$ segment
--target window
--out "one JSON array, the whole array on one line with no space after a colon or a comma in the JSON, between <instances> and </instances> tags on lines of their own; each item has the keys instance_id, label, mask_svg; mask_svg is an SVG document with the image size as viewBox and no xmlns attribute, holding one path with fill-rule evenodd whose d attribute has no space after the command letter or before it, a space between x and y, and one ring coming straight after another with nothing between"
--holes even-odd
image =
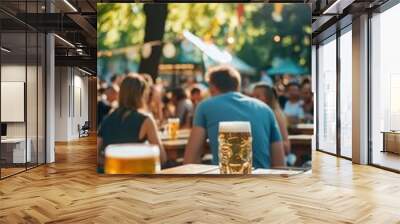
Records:
<instances>
[{"instance_id":1,"label":"window","mask_svg":"<svg viewBox=\"0 0 400 224\"><path fill-rule=\"evenodd\" d=\"M352 158L352 38L351 25L349 30L345 29L340 37L340 154L345 157Z\"/></svg>"},{"instance_id":2,"label":"window","mask_svg":"<svg viewBox=\"0 0 400 224\"><path fill-rule=\"evenodd\" d=\"M336 122L336 74L336 37L334 36L329 40L318 47L318 84L318 118L317 116L318 122L318 149L324 151L332 153L336 153L336 135L337 131Z\"/></svg>"},{"instance_id":3,"label":"window","mask_svg":"<svg viewBox=\"0 0 400 224\"><path fill-rule=\"evenodd\" d=\"M384 132L400 131L400 101L398 97L400 96L400 65L398 57L400 50L400 45L397 43L400 38L400 33L397 28L400 20L400 5L397 5L381 13L374 15L371 19L371 69L371 100L370 98L371 108L370 114L372 125L371 123L372 159L372 163L376 165L387 167L393 169L400 170L400 154L392 153L384 146ZM395 144L395 148L399 149L400 139L400 132L398 132L396 137L392 139Z\"/></svg>"}]
</instances>

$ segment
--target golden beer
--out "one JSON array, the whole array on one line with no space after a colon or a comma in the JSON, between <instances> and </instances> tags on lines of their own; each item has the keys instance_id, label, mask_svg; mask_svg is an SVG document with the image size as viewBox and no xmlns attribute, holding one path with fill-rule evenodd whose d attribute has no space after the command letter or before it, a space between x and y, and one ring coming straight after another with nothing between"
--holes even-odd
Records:
<instances>
[{"instance_id":1,"label":"golden beer","mask_svg":"<svg viewBox=\"0 0 400 224\"><path fill-rule=\"evenodd\" d=\"M178 134L179 126L180 121L179 118L171 118L169 119L168 120L168 135L170 139L176 139Z\"/></svg>"},{"instance_id":2,"label":"golden beer","mask_svg":"<svg viewBox=\"0 0 400 224\"><path fill-rule=\"evenodd\" d=\"M252 166L252 140L250 122L219 122L219 166L221 174L251 174Z\"/></svg>"},{"instance_id":3,"label":"golden beer","mask_svg":"<svg viewBox=\"0 0 400 224\"><path fill-rule=\"evenodd\" d=\"M121 144L117 145L111 145L106 148L105 155L105 174L152 174L156 173L160 171L160 152L158 146L153 145L141 144Z\"/></svg>"}]
</instances>

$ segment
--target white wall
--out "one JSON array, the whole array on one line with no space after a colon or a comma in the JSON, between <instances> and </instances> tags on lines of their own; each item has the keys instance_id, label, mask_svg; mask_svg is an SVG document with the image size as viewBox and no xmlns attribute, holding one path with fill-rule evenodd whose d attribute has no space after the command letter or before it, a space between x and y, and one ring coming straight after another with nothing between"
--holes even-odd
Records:
<instances>
[{"instance_id":1,"label":"white wall","mask_svg":"<svg viewBox=\"0 0 400 224\"><path fill-rule=\"evenodd\" d=\"M79 75L76 75L76 69L75 72L73 86L74 86L73 90L73 96L72 97L74 101L72 105L74 105L74 108L72 108L72 114L71 127L72 125L71 135L75 137L78 137L78 130L77 128L78 124L83 125L85 121L88 121L88 78L86 77L81 76L82 74L83 73L79 73Z\"/></svg>"},{"instance_id":2,"label":"white wall","mask_svg":"<svg viewBox=\"0 0 400 224\"><path fill-rule=\"evenodd\" d=\"M55 139L57 141L68 141L76 139L79 137L78 129L78 125L83 125L85 121L88 121L88 78L81 72L78 69L70 67L56 67L55 72L56 80L55 87L56 85L55 98Z\"/></svg>"},{"instance_id":3,"label":"white wall","mask_svg":"<svg viewBox=\"0 0 400 224\"><path fill-rule=\"evenodd\" d=\"M69 80L68 71L69 71L67 67L56 67L55 70L55 114L54 112L55 118L55 141L68 141L68 118L69 114L68 110L69 104L68 106L69 95L68 97Z\"/></svg>"},{"instance_id":4,"label":"white wall","mask_svg":"<svg viewBox=\"0 0 400 224\"><path fill-rule=\"evenodd\" d=\"M2 65L1 68L1 81L11 81L26 82L25 77L26 73L26 69L25 65L20 65L16 64L12 65L10 64L8 65ZM11 123L7 123L7 137L25 137L25 122L13 122ZM7 108L1 108L1 110L7 110ZM32 68L28 68L29 71Z\"/></svg>"},{"instance_id":5,"label":"white wall","mask_svg":"<svg viewBox=\"0 0 400 224\"><path fill-rule=\"evenodd\" d=\"M53 33L46 34L46 75L45 79L46 85L46 130L46 163L50 163L55 162L55 101L55 43L55 39ZM54 9L50 1L46 1L46 6L51 13Z\"/></svg>"}]
</instances>

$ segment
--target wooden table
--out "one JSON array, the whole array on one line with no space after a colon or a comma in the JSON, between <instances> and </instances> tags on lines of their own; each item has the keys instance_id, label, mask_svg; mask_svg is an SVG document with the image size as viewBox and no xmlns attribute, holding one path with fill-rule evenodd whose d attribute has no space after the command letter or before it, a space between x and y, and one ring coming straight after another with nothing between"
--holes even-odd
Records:
<instances>
[{"instance_id":1,"label":"wooden table","mask_svg":"<svg viewBox=\"0 0 400 224\"><path fill-rule=\"evenodd\" d=\"M179 155L183 154L185 148L188 142L188 139L190 135L190 129L183 129L178 131L177 138L175 139L170 139L168 135L164 133L160 133L161 138L163 146L167 154L167 159L170 161L176 161L176 160L179 156Z\"/></svg>"},{"instance_id":2,"label":"wooden table","mask_svg":"<svg viewBox=\"0 0 400 224\"><path fill-rule=\"evenodd\" d=\"M188 139L178 139L174 140L168 140L162 141L164 149L165 149L167 155L167 159L170 161L176 161L177 157L178 159L180 155L183 155L185 148L188 142Z\"/></svg>"},{"instance_id":3,"label":"wooden table","mask_svg":"<svg viewBox=\"0 0 400 224\"><path fill-rule=\"evenodd\" d=\"M389 152L397 154L400 154L400 131L385 131L380 133L384 134L383 135L383 148L382 152Z\"/></svg>"},{"instance_id":4,"label":"wooden table","mask_svg":"<svg viewBox=\"0 0 400 224\"><path fill-rule=\"evenodd\" d=\"M313 135L314 131L314 125L312 124L295 124L297 125L293 125L287 129L290 135Z\"/></svg>"},{"instance_id":5,"label":"wooden table","mask_svg":"<svg viewBox=\"0 0 400 224\"><path fill-rule=\"evenodd\" d=\"M0 160L4 160L4 162L2 162L2 165L7 164L7 166L25 166L26 161L27 162L31 162L32 158L32 139L30 138L24 139L26 138L3 138L5 139L1 139L2 154Z\"/></svg>"},{"instance_id":6,"label":"wooden table","mask_svg":"<svg viewBox=\"0 0 400 224\"><path fill-rule=\"evenodd\" d=\"M180 166L171 168L163 170L160 171L159 174L181 174L185 175L190 174L220 174L218 165L193 164L187 164ZM252 171L252 174L276 175L284 175L288 176L303 173L307 170L297 169L256 169Z\"/></svg>"},{"instance_id":7,"label":"wooden table","mask_svg":"<svg viewBox=\"0 0 400 224\"><path fill-rule=\"evenodd\" d=\"M311 160L312 142L312 135L289 135L289 139L291 144L291 151L296 155L297 159L295 165L296 166L301 166L305 161L304 162L304 157L309 157Z\"/></svg>"},{"instance_id":8,"label":"wooden table","mask_svg":"<svg viewBox=\"0 0 400 224\"><path fill-rule=\"evenodd\" d=\"M178 130L177 134L177 138L175 139L188 139L190 135L191 129L182 129ZM171 140L166 132L161 132L159 133L162 141L169 140Z\"/></svg>"},{"instance_id":9,"label":"wooden table","mask_svg":"<svg viewBox=\"0 0 400 224\"><path fill-rule=\"evenodd\" d=\"M177 139L168 139L168 136L162 136L162 142L165 150L167 154L168 161L176 161L179 157L183 156L184 151L187 144L190 133L190 130L179 130ZM296 155L297 159L295 166L301 166L305 162L303 158L307 156L311 159L311 149L312 135L289 135L289 139L291 142L291 146L292 152ZM210 152L209 146L205 145L206 149L205 152Z\"/></svg>"}]
</instances>

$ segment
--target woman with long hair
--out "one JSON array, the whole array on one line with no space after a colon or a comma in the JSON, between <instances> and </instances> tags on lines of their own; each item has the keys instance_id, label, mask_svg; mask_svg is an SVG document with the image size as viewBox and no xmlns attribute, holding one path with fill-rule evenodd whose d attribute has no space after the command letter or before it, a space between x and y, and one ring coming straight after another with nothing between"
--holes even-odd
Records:
<instances>
[{"instance_id":1,"label":"woman with long hair","mask_svg":"<svg viewBox=\"0 0 400 224\"><path fill-rule=\"evenodd\" d=\"M148 86L147 90L145 94L145 103L143 106L143 111L146 112L151 113L156 120L160 125L163 120L163 113L162 107L163 109L162 94L162 88L160 88L159 84L154 83L153 79L150 75L146 73L141 73L143 74L138 74L143 77L146 82Z\"/></svg>"},{"instance_id":2,"label":"woman with long hair","mask_svg":"<svg viewBox=\"0 0 400 224\"><path fill-rule=\"evenodd\" d=\"M160 159L163 164L166 160L166 154L162 146L160 138L157 129L156 123L153 117L139 110L143 108L147 86L145 80L140 76L136 74L128 74L122 82L120 87L118 108L105 118L101 124L98 133L97 144L98 142L98 171L102 173L104 158L104 150L108 145L126 143L142 143L146 141L151 144L160 146Z\"/></svg>"},{"instance_id":3,"label":"woman with long hair","mask_svg":"<svg viewBox=\"0 0 400 224\"><path fill-rule=\"evenodd\" d=\"M262 101L268 105L273 111L277 120L280 130L282 136L285 153L287 155L291 154L290 153L290 147L291 147L289 138L288 137L287 123L286 118L280 106L277 94L275 89L267 84L261 83L255 86L253 90L253 97L254 97Z\"/></svg>"}]
</instances>

